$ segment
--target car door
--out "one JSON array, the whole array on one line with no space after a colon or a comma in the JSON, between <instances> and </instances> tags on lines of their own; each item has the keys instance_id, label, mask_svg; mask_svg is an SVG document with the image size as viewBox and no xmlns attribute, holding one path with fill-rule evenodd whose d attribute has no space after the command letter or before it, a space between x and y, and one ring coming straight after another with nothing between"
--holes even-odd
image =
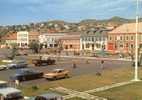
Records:
<instances>
[{"instance_id":1,"label":"car door","mask_svg":"<svg viewBox=\"0 0 142 100\"><path fill-rule=\"evenodd\" d=\"M59 78L63 78L64 76L63 70L59 70L58 72L58 76Z\"/></svg>"}]
</instances>

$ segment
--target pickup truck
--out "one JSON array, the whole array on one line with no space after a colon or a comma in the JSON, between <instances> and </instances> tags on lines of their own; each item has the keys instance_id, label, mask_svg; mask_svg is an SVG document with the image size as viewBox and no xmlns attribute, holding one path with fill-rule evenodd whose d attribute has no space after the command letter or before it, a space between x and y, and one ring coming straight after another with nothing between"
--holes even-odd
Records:
<instances>
[{"instance_id":1,"label":"pickup truck","mask_svg":"<svg viewBox=\"0 0 142 100\"><path fill-rule=\"evenodd\" d=\"M47 58L49 59L33 59L32 62L35 66L50 65L51 65L55 64L55 60L53 59Z\"/></svg>"}]
</instances>

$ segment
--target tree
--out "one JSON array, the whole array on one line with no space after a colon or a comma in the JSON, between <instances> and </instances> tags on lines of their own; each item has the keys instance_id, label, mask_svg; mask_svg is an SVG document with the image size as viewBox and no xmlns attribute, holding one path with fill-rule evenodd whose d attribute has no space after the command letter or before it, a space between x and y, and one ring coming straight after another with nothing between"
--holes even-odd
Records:
<instances>
[{"instance_id":1,"label":"tree","mask_svg":"<svg viewBox=\"0 0 142 100\"><path fill-rule=\"evenodd\" d=\"M34 40L29 44L30 49L34 52L32 53L39 53L39 50L40 46L38 42Z\"/></svg>"},{"instance_id":2,"label":"tree","mask_svg":"<svg viewBox=\"0 0 142 100\"><path fill-rule=\"evenodd\" d=\"M11 44L12 46L11 53L9 57L7 57L13 60L17 54L18 51L17 44Z\"/></svg>"}]
</instances>

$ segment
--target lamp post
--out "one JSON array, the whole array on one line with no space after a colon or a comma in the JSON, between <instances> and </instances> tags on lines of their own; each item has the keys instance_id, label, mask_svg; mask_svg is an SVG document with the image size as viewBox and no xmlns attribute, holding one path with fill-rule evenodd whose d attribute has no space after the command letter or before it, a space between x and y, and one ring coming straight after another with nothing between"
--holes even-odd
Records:
<instances>
[{"instance_id":1,"label":"lamp post","mask_svg":"<svg viewBox=\"0 0 142 100\"><path fill-rule=\"evenodd\" d=\"M136 15L136 29L135 42L135 66L134 77L134 81L139 81L138 74L138 23L139 17L138 13L139 7L139 0L135 1L137 2Z\"/></svg>"}]
</instances>

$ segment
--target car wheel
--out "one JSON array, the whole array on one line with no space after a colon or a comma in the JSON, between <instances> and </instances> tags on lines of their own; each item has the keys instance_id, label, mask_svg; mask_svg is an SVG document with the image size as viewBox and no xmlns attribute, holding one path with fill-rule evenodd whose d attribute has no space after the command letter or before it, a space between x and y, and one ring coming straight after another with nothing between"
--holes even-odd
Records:
<instances>
[{"instance_id":1,"label":"car wheel","mask_svg":"<svg viewBox=\"0 0 142 100\"><path fill-rule=\"evenodd\" d=\"M66 73L65 78L69 78L69 75L67 74Z\"/></svg>"},{"instance_id":2,"label":"car wheel","mask_svg":"<svg viewBox=\"0 0 142 100\"><path fill-rule=\"evenodd\" d=\"M53 77L53 80L57 80L57 77Z\"/></svg>"}]
</instances>

